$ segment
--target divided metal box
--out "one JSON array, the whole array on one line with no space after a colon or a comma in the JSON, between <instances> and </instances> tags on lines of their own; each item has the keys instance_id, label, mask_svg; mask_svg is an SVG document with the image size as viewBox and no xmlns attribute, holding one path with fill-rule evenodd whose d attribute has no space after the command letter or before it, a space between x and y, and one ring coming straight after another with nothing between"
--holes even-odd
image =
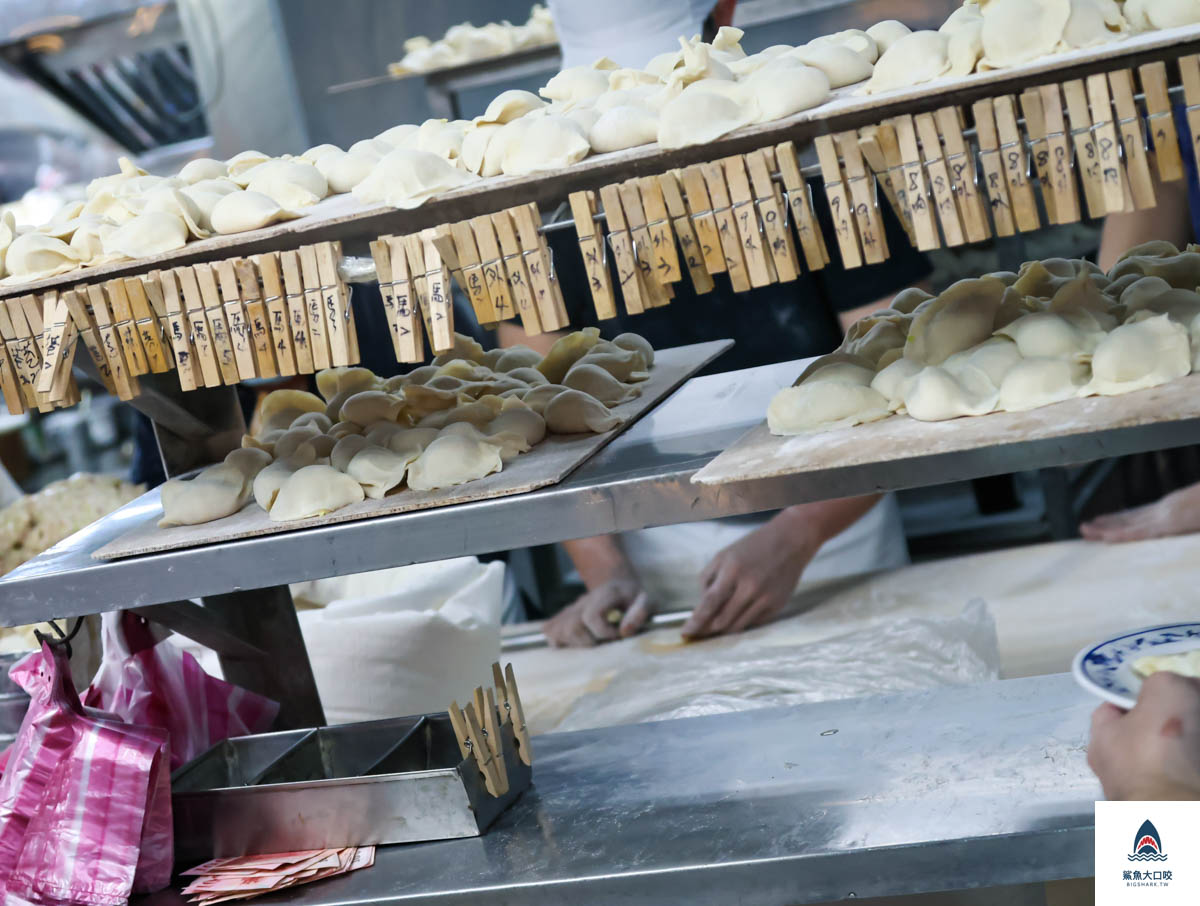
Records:
<instances>
[{"instance_id":1,"label":"divided metal box","mask_svg":"<svg viewBox=\"0 0 1200 906\"><path fill-rule=\"evenodd\" d=\"M305 730L272 733L225 740L177 771L172 778L176 858L181 863L231 856L375 844L403 843L478 836L531 784L531 768L521 760L510 723L498 728L508 775L508 791L498 798L491 795L473 757L463 758L448 714L442 713Z\"/></svg>"}]
</instances>

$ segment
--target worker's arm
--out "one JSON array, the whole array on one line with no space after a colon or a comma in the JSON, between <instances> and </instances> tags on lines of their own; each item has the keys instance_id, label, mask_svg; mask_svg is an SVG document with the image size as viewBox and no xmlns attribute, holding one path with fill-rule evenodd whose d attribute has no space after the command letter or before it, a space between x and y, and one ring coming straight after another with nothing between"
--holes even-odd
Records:
<instances>
[{"instance_id":1,"label":"worker's arm","mask_svg":"<svg viewBox=\"0 0 1200 906\"><path fill-rule=\"evenodd\" d=\"M564 548L575 565L587 589L584 595L549 620L544 627L544 633L551 643L558 646L583 647L635 634L650 617L652 610L648 599L616 536L597 536L562 543ZM609 615L615 612L620 615L619 621L609 621Z\"/></svg>"},{"instance_id":2,"label":"worker's arm","mask_svg":"<svg viewBox=\"0 0 1200 906\"><path fill-rule=\"evenodd\" d=\"M1184 182L1167 185L1155 181L1155 190L1157 205L1153 208L1106 216L1103 228L1097 263L1105 272L1109 271L1123 253L1130 248L1153 239L1164 239L1182 248L1189 239L1191 227L1187 195Z\"/></svg>"}]
</instances>

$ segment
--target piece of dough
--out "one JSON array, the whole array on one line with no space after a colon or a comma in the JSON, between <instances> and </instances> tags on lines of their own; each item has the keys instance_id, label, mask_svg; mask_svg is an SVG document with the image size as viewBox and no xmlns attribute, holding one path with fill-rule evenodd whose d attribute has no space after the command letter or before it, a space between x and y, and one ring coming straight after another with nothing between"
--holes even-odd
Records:
<instances>
[{"instance_id":1,"label":"piece of dough","mask_svg":"<svg viewBox=\"0 0 1200 906\"><path fill-rule=\"evenodd\" d=\"M258 192L242 191L226 195L219 200L212 209L209 219L214 231L221 234L232 234L261 228L273 223L295 218L297 214L282 207L271 198Z\"/></svg>"},{"instance_id":2,"label":"piece of dough","mask_svg":"<svg viewBox=\"0 0 1200 906\"><path fill-rule=\"evenodd\" d=\"M327 465L315 464L306 466L289 475L280 488L269 510L269 518L275 522L291 521L324 515L363 500L364 492L359 482Z\"/></svg>"},{"instance_id":3,"label":"piece of dough","mask_svg":"<svg viewBox=\"0 0 1200 906\"><path fill-rule=\"evenodd\" d=\"M1015 342L1021 355L1027 358L1052 358L1077 359L1092 352L1101 336L1087 334L1058 314L1047 312L1033 312L1020 318L998 331L998 335L1008 337Z\"/></svg>"},{"instance_id":4,"label":"piece of dough","mask_svg":"<svg viewBox=\"0 0 1200 906\"><path fill-rule=\"evenodd\" d=\"M911 33L911 29L906 25L896 20L883 20L866 29L866 34L874 40L880 56L886 52L891 45L901 38Z\"/></svg>"},{"instance_id":5,"label":"piece of dough","mask_svg":"<svg viewBox=\"0 0 1200 906\"><path fill-rule=\"evenodd\" d=\"M270 391L260 404L259 415L264 431L290 428L294 420L306 412L325 412L326 403L321 398L308 392L289 388Z\"/></svg>"},{"instance_id":6,"label":"piece of dough","mask_svg":"<svg viewBox=\"0 0 1200 906\"><path fill-rule=\"evenodd\" d=\"M520 134L520 141L510 141L505 148L501 169L505 175L522 175L549 170L562 169L585 158L591 148L581 126L562 115L548 115L532 119Z\"/></svg>"},{"instance_id":7,"label":"piece of dough","mask_svg":"<svg viewBox=\"0 0 1200 906\"><path fill-rule=\"evenodd\" d=\"M869 94L910 86L933 80L945 74L950 68L947 37L939 32L924 30L910 33L893 43L878 61L863 91Z\"/></svg>"},{"instance_id":8,"label":"piece of dough","mask_svg":"<svg viewBox=\"0 0 1200 906\"><path fill-rule=\"evenodd\" d=\"M593 151L600 153L622 150L651 143L657 140L658 116L645 108L638 106L616 106L601 114L588 133L588 140Z\"/></svg>"},{"instance_id":9,"label":"piece of dough","mask_svg":"<svg viewBox=\"0 0 1200 906\"><path fill-rule=\"evenodd\" d=\"M1086 366L1059 358L1025 358L1010 369L1001 383L997 408L1009 412L1029 410L1078 396L1081 387L1087 383L1088 371Z\"/></svg>"},{"instance_id":10,"label":"piece of dough","mask_svg":"<svg viewBox=\"0 0 1200 906\"><path fill-rule=\"evenodd\" d=\"M992 334L995 314L1006 288L1001 281L991 278L963 279L953 284L914 314L903 356L926 365L938 365L951 355L980 343Z\"/></svg>"},{"instance_id":11,"label":"piece of dough","mask_svg":"<svg viewBox=\"0 0 1200 906\"><path fill-rule=\"evenodd\" d=\"M849 426L884 418L889 414L888 401L879 392L861 384L838 381L823 381L784 388L777 392L768 405L767 420L769 431L774 435L788 436Z\"/></svg>"},{"instance_id":12,"label":"piece of dough","mask_svg":"<svg viewBox=\"0 0 1200 906\"><path fill-rule=\"evenodd\" d=\"M510 89L502 92L491 101L482 116L476 119L476 124L504 124L523 116L528 113L546 106L546 102L531 92L518 89Z\"/></svg>"},{"instance_id":13,"label":"piece of dough","mask_svg":"<svg viewBox=\"0 0 1200 906\"><path fill-rule=\"evenodd\" d=\"M80 255L76 250L61 240L35 232L28 232L14 237L4 254L5 269L9 276L4 279L8 283L26 282L74 270L80 264Z\"/></svg>"},{"instance_id":14,"label":"piece of dough","mask_svg":"<svg viewBox=\"0 0 1200 906\"><path fill-rule=\"evenodd\" d=\"M223 462L227 465L232 465L242 473L247 483L251 483L260 471L272 462L272 455L266 451L251 447L243 447L234 450L227 454Z\"/></svg>"},{"instance_id":15,"label":"piece of dough","mask_svg":"<svg viewBox=\"0 0 1200 906\"><path fill-rule=\"evenodd\" d=\"M906 385L904 403L909 415L921 421L940 421L959 417L984 415L994 410L999 396L998 392L982 377L975 381L961 381L943 368L931 366L923 369ZM963 374L969 379L976 376L968 371Z\"/></svg>"},{"instance_id":16,"label":"piece of dough","mask_svg":"<svg viewBox=\"0 0 1200 906\"><path fill-rule=\"evenodd\" d=\"M657 140L662 148L671 149L711 142L726 134L754 121L754 117L749 115L744 104L710 91L684 92L666 104L660 113Z\"/></svg>"},{"instance_id":17,"label":"piece of dough","mask_svg":"<svg viewBox=\"0 0 1200 906\"><path fill-rule=\"evenodd\" d=\"M758 113L757 122L766 122L786 117L822 104L829 97L831 85L829 79L822 70L789 57L781 57L766 64L743 82L754 98Z\"/></svg>"},{"instance_id":18,"label":"piece of dough","mask_svg":"<svg viewBox=\"0 0 1200 906\"><path fill-rule=\"evenodd\" d=\"M1200 647L1193 650L1175 654L1163 655L1150 655L1137 658L1130 663L1131 669L1139 676L1145 678L1156 672L1166 671L1189 677L1200 678Z\"/></svg>"},{"instance_id":19,"label":"piece of dough","mask_svg":"<svg viewBox=\"0 0 1200 906\"><path fill-rule=\"evenodd\" d=\"M1120 7L1116 0L1071 0L1071 11L1063 32L1062 49L1084 48L1107 43L1115 39L1121 33L1129 30L1129 24L1123 15Z\"/></svg>"},{"instance_id":20,"label":"piece of dough","mask_svg":"<svg viewBox=\"0 0 1200 906\"><path fill-rule=\"evenodd\" d=\"M409 209L417 207L433 196L459 187L474 180L474 176L434 153L419 150L395 149L383 157L374 167L369 175L352 190L354 198L364 205L382 204L401 209Z\"/></svg>"},{"instance_id":21,"label":"piece of dough","mask_svg":"<svg viewBox=\"0 0 1200 906\"><path fill-rule=\"evenodd\" d=\"M401 454L387 448L372 445L368 445L351 458L345 471L348 476L358 481L367 497L374 499L382 499L388 492L397 487L403 482L409 465L418 457L419 453L414 451L406 454Z\"/></svg>"},{"instance_id":22,"label":"piece of dough","mask_svg":"<svg viewBox=\"0 0 1200 906\"><path fill-rule=\"evenodd\" d=\"M991 69L1015 66L1051 54L1060 42L1071 11L1071 0L989 0L981 8L983 24L982 39L984 55L980 65Z\"/></svg>"},{"instance_id":23,"label":"piece of dough","mask_svg":"<svg viewBox=\"0 0 1200 906\"><path fill-rule=\"evenodd\" d=\"M582 361L575 364L567 373L562 382L564 386L586 393L608 406L614 406L640 395L641 389L636 386L630 386L616 379L606 370L596 365Z\"/></svg>"},{"instance_id":24,"label":"piece of dough","mask_svg":"<svg viewBox=\"0 0 1200 906\"><path fill-rule=\"evenodd\" d=\"M455 433L439 435L408 468L408 486L415 490L432 490L452 486L479 479L503 469L500 446Z\"/></svg>"},{"instance_id":25,"label":"piece of dough","mask_svg":"<svg viewBox=\"0 0 1200 906\"><path fill-rule=\"evenodd\" d=\"M1191 354L1187 329L1171 320L1167 315L1158 315L1116 328L1097 345L1092 360L1092 381L1085 390L1090 394L1115 395L1156 386L1185 375L1191 370Z\"/></svg>"},{"instance_id":26,"label":"piece of dough","mask_svg":"<svg viewBox=\"0 0 1200 906\"><path fill-rule=\"evenodd\" d=\"M545 406L542 415L549 430L559 434L603 433L613 429L623 423L624 419L610 412L604 404L590 395L574 389L566 389L551 398Z\"/></svg>"},{"instance_id":27,"label":"piece of dough","mask_svg":"<svg viewBox=\"0 0 1200 906\"><path fill-rule=\"evenodd\" d=\"M246 476L237 465L223 463L206 468L191 480L173 479L163 484L160 492L164 514L158 523L159 527L202 524L236 513L245 503Z\"/></svg>"},{"instance_id":28,"label":"piece of dough","mask_svg":"<svg viewBox=\"0 0 1200 906\"><path fill-rule=\"evenodd\" d=\"M404 399L381 391L369 390L358 392L348 398L343 404L339 413L340 420L353 422L365 426L381 421L396 422L404 408Z\"/></svg>"},{"instance_id":29,"label":"piece of dough","mask_svg":"<svg viewBox=\"0 0 1200 906\"><path fill-rule=\"evenodd\" d=\"M208 158L199 158L189 161L179 172L179 178L189 185L207 179L226 178L229 170L224 162Z\"/></svg>"}]
</instances>

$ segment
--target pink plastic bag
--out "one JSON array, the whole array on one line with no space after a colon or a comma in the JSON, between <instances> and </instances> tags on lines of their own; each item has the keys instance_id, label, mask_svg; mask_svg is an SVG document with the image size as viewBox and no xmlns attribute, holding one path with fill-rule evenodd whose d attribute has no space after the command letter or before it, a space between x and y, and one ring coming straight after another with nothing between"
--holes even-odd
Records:
<instances>
[{"instance_id":1,"label":"pink plastic bag","mask_svg":"<svg viewBox=\"0 0 1200 906\"><path fill-rule=\"evenodd\" d=\"M131 612L105 614L102 618L103 656L101 666L85 696L85 704L114 713L129 723L166 728L170 736L171 771L227 738L269 731L280 706L273 701L205 673L195 658L165 640L156 640L143 620Z\"/></svg>"},{"instance_id":2,"label":"pink plastic bag","mask_svg":"<svg viewBox=\"0 0 1200 906\"><path fill-rule=\"evenodd\" d=\"M14 667L10 675L31 694L31 706L12 750L9 770L0 781L0 879L6 902L119 906L134 892L151 892L167 885L172 870L173 852L166 732L159 728L135 726L86 713L72 684L64 651L46 646Z\"/></svg>"}]
</instances>

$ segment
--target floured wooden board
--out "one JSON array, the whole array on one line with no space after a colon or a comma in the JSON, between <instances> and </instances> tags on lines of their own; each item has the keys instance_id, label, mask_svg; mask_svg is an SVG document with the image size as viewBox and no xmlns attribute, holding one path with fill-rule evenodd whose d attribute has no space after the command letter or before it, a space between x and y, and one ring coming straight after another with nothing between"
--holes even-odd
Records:
<instances>
[{"instance_id":1,"label":"floured wooden board","mask_svg":"<svg viewBox=\"0 0 1200 906\"><path fill-rule=\"evenodd\" d=\"M1071 400L1024 412L960 418L941 422L922 422L905 415L895 415L878 422L792 437L778 437L770 433L765 422L752 429L693 476L692 481L704 484L720 484L865 465L891 463L909 459L1066 437L1189 419L1200 418L1200 373L1158 387L1114 397L1093 397Z\"/></svg>"},{"instance_id":2,"label":"floured wooden board","mask_svg":"<svg viewBox=\"0 0 1200 906\"><path fill-rule=\"evenodd\" d=\"M159 528L156 524L161 512L93 553L94 559L109 560L370 518L517 494L556 484L586 461L698 371L734 344L729 339L657 351L655 364L640 396L612 409L627 420L622 426L600 435L548 435L545 440L505 465L501 472L459 486L427 492L403 489L380 500L369 499L322 517L282 523L272 522L264 511L252 502L236 514L201 525Z\"/></svg>"},{"instance_id":3,"label":"floured wooden board","mask_svg":"<svg viewBox=\"0 0 1200 906\"><path fill-rule=\"evenodd\" d=\"M872 95L861 94L863 82L834 90L825 103L785 118L741 128L712 142L664 151L655 143L615 152L592 155L570 167L522 176L501 176L480 180L441 195L410 211L360 203L349 194L334 195L304 210L304 216L257 230L189 242L184 248L132 261L122 261L17 285L0 286L0 298L161 268L295 247L307 243L413 233L422 229L490 213L531 201L546 205L558 204L571 192L740 153L787 140L804 141L814 135L872 124L901 113L914 113L1064 80L1069 70L1105 71L1126 68L1148 60L1195 52L1200 41L1200 26L1194 25L1134 35L1120 41L1040 58L1022 66L952 77Z\"/></svg>"}]
</instances>

